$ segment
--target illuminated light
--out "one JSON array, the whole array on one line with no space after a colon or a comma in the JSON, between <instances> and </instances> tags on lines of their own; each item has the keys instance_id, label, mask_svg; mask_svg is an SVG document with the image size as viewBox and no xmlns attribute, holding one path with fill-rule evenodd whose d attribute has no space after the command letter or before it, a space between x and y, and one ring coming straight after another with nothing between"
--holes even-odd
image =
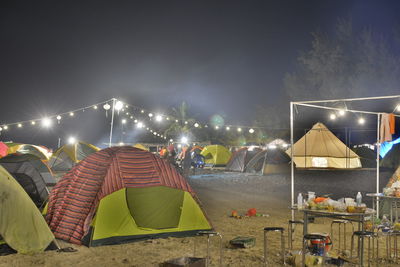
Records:
<instances>
[{"instance_id":1,"label":"illuminated light","mask_svg":"<svg viewBox=\"0 0 400 267\"><path fill-rule=\"evenodd\" d=\"M125 105L125 108L129 108L129 106L127 105Z\"/></svg>"},{"instance_id":2,"label":"illuminated light","mask_svg":"<svg viewBox=\"0 0 400 267\"><path fill-rule=\"evenodd\" d=\"M250 134L254 133L254 129L250 128L249 131L249 133L252 133Z\"/></svg>"},{"instance_id":3,"label":"illuminated light","mask_svg":"<svg viewBox=\"0 0 400 267\"><path fill-rule=\"evenodd\" d=\"M152 115L154 114L150 113L147 115L151 118L154 116Z\"/></svg>"},{"instance_id":4,"label":"illuminated light","mask_svg":"<svg viewBox=\"0 0 400 267\"><path fill-rule=\"evenodd\" d=\"M184 124L188 124L188 121L185 121Z\"/></svg>"},{"instance_id":5,"label":"illuminated light","mask_svg":"<svg viewBox=\"0 0 400 267\"><path fill-rule=\"evenodd\" d=\"M229 125L228 127L227 125L226 130L229 131L230 129Z\"/></svg>"},{"instance_id":6,"label":"illuminated light","mask_svg":"<svg viewBox=\"0 0 400 267\"><path fill-rule=\"evenodd\" d=\"M138 123L138 120L136 119L135 118L134 123Z\"/></svg>"},{"instance_id":7,"label":"illuminated light","mask_svg":"<svg viewBox=\"0 0 400 267\"><path fill-rule=\"evenodd\" d=\"M208 125L203 126L206 128L208 128Z\"/></svg>"},{"instance_id":8,"label":"illuminated light","mask_svg":"<svg viewBox=\"0 0 400 267\"><path fill-rule=\"evenodd\" d=\"M157 133L155 132L153 132L153 135L157 135Z\"/></svg>"},{"instance_id":9,"label":"illuminated light","mask_svg":"<svg viewBox=\"0 0 400 267\"><path fill-rule=\"evenodd\" d=\"M216 127L215 125L215 129L218 130L219 128L218 124Z\"/></svg>"},{"instance_id":10,"label":"illuminated light","mask_svg":"<svg viewBox=\"0 0 400 267\"><path fill-rule=\"evenodd\" d=\"M157 136L160 136L160 134L157 134Z\"/></svg>"},{"instance_id":11,"label":"illuminated light","mask_svg":"<svg viewBox=\"0 0 400 267\"><path fill-rule=\"evenodd\" d=\"M50 127L51 125L51 119L47 118L43 118L41 122L42 122L42 126L45 127Z\"/></svg>"},{"instance_id":12,"label":"illuminated light","mask_svg":"<svg viewBox=\"0 0 400 267\"><path fill-rule=\"evenodd\" d=\"M71 112L68 114L72 117L75 115L73 114L75 113Z\"/></svg>"},{"instance_id":13,"label":"illuminated light","mask_svg":"<svg viewBox=\"0 0 400 267\"><path fill-rule=\"evenodd\" d=\"M147 128L145 129L148 131L151 129Z\"/></svg>"},{"instance_id":14,"label":"illuminated light","mask_svg":"<svg viewBox=\"0 0 400 267\"><path fill-rule=\"evenodd\" d=\"M199 125L197 122L194 124L194 128L195 126L196 128L200 126Z\"/></svg>"},{"instance_id":15,"label":"illuminated light","mask_svg":"<svg viewBox=\"0 0 400 267\"><path fill-rule=\"evenodd\" d=\"M170 139L169 142L173 142L173 139Z\"/></svg>"},{"instance_id":16,"label":"illuminated light","mask_svg":"<svg viewBox=\"0 0 400 267\"><path fill-rule=\"evenodd\" d=\"M124 142L119 142L119 146L123 146L124 144Z\"/></svg>"},{"instance_id":17,"label":"illuminated light","mask_svg":"<svg viewBox=\"0 0 400 267\"><path fill-rule=\"evenodd\" d=\"M7 127L9 126L5 125L4 124L3 129L7 130L9 128Z\"/></svg>"},{"instance_id":18,"label":"illuminated light","mask_svg":"<svg viewBox=\"0 0 400 267\"><path fill-rule=\"evenodd\" d=\"M35 125L37 123L35 121L31 121L31 125Z\"/></svg>"},{"instance_id":19,"label":"illuminated light","mask_svg":"<svg viewBox=\"0 0 400 267\"><path fill-rule=\"evenodd\" d=\"M156 121L160 122L161 120L162 122L162 116L160 115L156 115L155 119L156 117Z\"/></svg>"},{"instance_id":20,"label":"illuminated light","mask_svg":"<svg viewBox=\"0 0 400 267\"><path fill-rule=\"evenodd\" d=\"M331 120L335 120L336 119L336 115L332 113L331 115L330 113L330 118Z\"/></svg>"},{"instance_id":21,"label":"illuminated light","mask_svg":"<svg viewBox=\"0 0 400 267\"><path fill-rule=\"evenodd\" d=\"M126 115L129 116L129 112L126 112Z\"/></svg>"},{"instance_id":22,"label":"illuminated light","mask_svg":"<svg viewBox=\"0 0 400 267\"><path fill-rule=\"evenodd\" d=\"M240 132L243 130L240 128L238 128L237 131Z\"/></svg>"},{"instance_id":23,"label":"illuminated light","mask_svg":"<svg viewBox=\"0 0 400 267\"><path fill-rule=\"evenodd\" d=\"M76 142L76 138L71 136L71 137L68 138L68 143L71 144L75 144Z\"/></svg>"},{"instance_id":24,"label":"illuminated light","mask_svg":"<svg viewBox=\"0 0 400 267\"><path fill-rule=\"evenodd\" d=\"M153 132L153 130L150 130L150 132ZM149 128L146 129L149 130Z\"/></svg>"},{"instance_id":25,"label":"illuminated light","mask_svg":"<svg viewBox=\"0 0 400 267\"><path fill-rule=\"evenodd\" d=\"M1 132L3 130L1 126L0 129Z\"/></svg>"},{"instance_id":26,"label":"illuminated light","mask_svg":"<svg viewBox=\"0 0 400 267\"><path fill-rule=\"evenodd\" d=\"M122 119L121 123L122 121L122 124L126 124L127 120L126 119Z\"/></svg>"},{"instance_id":27,"label":"illuminated light","mask_svg":"<svg viewBox=\"0 0 400 267\"><path fill-rule=\"evenodd\" d=\"M282 147L287 148L288 146L288 144L282 144Z\"/></svg>"},{"instance_id":28,"label":"illuminated light","mask_svg":"<svg viewBox=\"0 0 400 267\"><path fill-rule=\"evenodd\" d=\"M188 143L188 138L184 136L181 138L181 143L186 144Z\"/></svg>"},{"instance_id":29,"label":"illuminated light","mask_svg":"<svg viewBox=\"0 0 400 267\"><path fill-rule=\"evenodd\" d=\"M365 123L365 119L363 118L359 118L358 123L362 125Z\"/></svg>"},{"instance_id":30,"label":"illuminated light","mask_svg":"<svg viewBox=\"0 0 400 267\"><path fill-rule=\"evenodd\" d=\"M180 144L178 144L177 147L180 148L183 146Z\"/></svg>"},{"instance_id":31,"label":"illuminated light","mask_svg":"<svg viewBox=\"0 0 400 267\"><path fill-rule=\"evenodd\" d=\"M170 120L169 116L168 118L167 116L166 120Z\"/></svg>"},{"instance_id":32,"label":"illuminated light","mask_svg":"<svg viewBox=\"0 0 400 267\"><path fill-rule=\"evenodd\" d=\"M141 122L138 122L137 125L138 128L143 128L144 126L145 125Z\"/></svg>"},{"instance_id":33,"label":"illuminated light","mask_svg":"<svg viewBox=\"0 0 400 267\"><path fill-rule=\"evenodd\" d=\"M56 118L57 120L61 120L62 118L59 114Z\"/></svg>"},{"instance_id":34,"label":"illuminated light","mask_svg":"<svg viewBox=\"0 0 400 267\"><path fill-rule=\"evenodd\" d=\"M275 145L269 145L268 148L271 149L275 149L278 147Z\"/></svg>"},{"instance_id":35,"label":"illuminated light","mask_svg":"<svg viewBox=\"0 0 400 267\"><path fill-rule=\"evenodd\" d=\"M166 135L165 137L164 135L164 139L167 139Z\"/></svg>"},{"instance_id":36,"label":"illuminated light","mask_svg":"<svg viewBox=\"0 0 400 267\"><path fill-rule=\"evenodd\" d=\"M165 136L162 135L159 137L163 138Z\"/></svg>"},{"instance_id":37,"label":"illuminated light","mask_svg":"<svg viewBox=\"0 0 400 267\"><path fill-rule=\"evenodd\" d=\"M399 104L396 109L398 110L396 111L400 111L400 104Z\"/></svg>"},{"instance_id":38,"label":"illuminated light","mask_svg":"<svg viewBox=\"0 0 400 267\"><path fill-rule=\"evenodd\" d=\"M103 104L103 108L107 111L112 107L107 103L104 105Z\"/></svg>"},{"instance_id":39,"label":"illuminated light","mask_svg":"<svg viewBox=\"0 0 400 267\"><path fill-rule=\"evenodd\" d=\"M124 106L123 102L119 101L118 100L115 104L114 109L118 111L124 108L122 107Z\"/></svg>"},{"instance_id":40,"label":"illuminated light","mask_svg":"<svg viewBox=\"0 0 400 267\"><path fill-rule=\"evenodd\" d=\"M133 119L133 116L130 116L130 119Z\"/></svg>"},{"instance_id":41,"label":"illuminated light","mask_svg":"<svg viewBox=\"0 0 400 267\"><path fill-rule=\"evenodd\" d=\"M175 121L176 122L178 122L177 118Z\"/></svg>"},{"instance_id":42,"label":"illuminated light","mask_svg":"<svg viewBox=\"0 0 400 267\"><path fill-rule=\"evenodd\" d=\"M146 111L142 110L141 109L141 113L144 113Z\"/></svg>"},{"instance_id":43,"label":"illuminated light","mask_svg":"<svg viewBox=\"0 0 400 267\"><path fill-rule=\"evenodd\" d=\"M346 113L346 111L342 109L341 110L340 109L338 113L339 115L340 116L344 116Z\"/></svg>"},{"instance_id":44,"label":"illuminated light","mask_svg":"<svg viewBox=\"0 0 400 267\"><path fill-rule=\"evenodd\" d=\"M96 109L94 110L98 109L97 105L95 105L94 104L93 109Z\"/></svg>"},{"instance_id":45,"label":"illuminated light","mask_svg":"<svg viewBox=\"0 0 400 267\"><path fill-rule=\"evenodd\" d=\"M18 126L19 129L20 127L21 129L22 125L20 122L17 126Z\"/></svg>"},{"instance_id":46,"label":"illuminated light","mask_svg":"<svg viewBox=\"0 0 400 267\"><path fill-rule=\"evenodd\" d=\"M126 109L122 109L122 112L126 111L124 110Z\"/></svg>"}]
</instances>

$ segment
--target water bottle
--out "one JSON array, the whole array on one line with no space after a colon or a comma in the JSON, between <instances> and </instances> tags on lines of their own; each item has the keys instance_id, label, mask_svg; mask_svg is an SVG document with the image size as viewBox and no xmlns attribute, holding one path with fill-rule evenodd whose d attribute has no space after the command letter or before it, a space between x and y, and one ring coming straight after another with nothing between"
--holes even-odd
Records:
<instances>
[{"instance_id":1,"label":"water bottle","mask_svg":"<svg viewBox=\"0 0 400 267\"><path fill-rule=\"evenodd\" d=\"M360 206L362 202L362 196L360 192L358 192L356 198L357 207L358 206Z\"/></svg>"},{"instance_id":2,"label":"water bottle","mask_svg":"<svg viewBox=\"0 0 400 267\"><path fill-rule=\"evenodd\" d=\"M297 205L298 209L302 209L303 207L303 198L301 193L299 193L298 196L297 201Z\"/></svg>"}]
</instances>

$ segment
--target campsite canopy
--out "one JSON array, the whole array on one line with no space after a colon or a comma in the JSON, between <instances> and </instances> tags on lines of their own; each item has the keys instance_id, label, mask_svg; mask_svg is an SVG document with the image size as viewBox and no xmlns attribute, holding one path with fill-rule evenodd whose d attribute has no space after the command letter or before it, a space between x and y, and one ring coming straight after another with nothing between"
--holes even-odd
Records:
<instances>
[{"instance_id":1,"label":"campsite canopy","mask_svg":"<svg viewBox=\"0 0 400 267\"><path fill-rule=\"evenodd\" d=\"M149 148L139 143L138 143L133 146L133 147L144 150L149 151Z\"/></svg>"},{"instance_id":2,"label":"campsite canopy","mask_svg":"<svg viewBox=\"0 0 400 267\"><path fill-rule=\"evenodd\" d=\"M28 144L15 143L11 142L7 142L5 143L8 147L8 154L20 153L21 154L31 154L35 156L40 158L42 160L48 160L51 153L45 148L40 146Z\"/></svg>"},{"instance_id":3,"label":"campsite canopy","mask_svg":"<svg viewBox=\"0 0 400 267\"><path fill-rule=\"evenodd\" d=\"M54 237L44 219L42 215L36 207L28 195L20 185L4 168L0 166L0 195L1 199L0 204L0 235L9 246L20 253L26 254L44 251L54 239Z\"/></svg>"},{"instance_id":4,"label":"campsite canopy","mask_svg":"<svg viewBox=\"0 0 400 267\"><path fill-rule=\"evenodd\" d=\"M400 144L395 144L388 152L385 156L380 162L380 167L393 169L397 169L399 167L400 163Z\"/></svg>"},{"instance_id":5,"label":"campsite canopy","mask_svg":"<svg viewBox=\"0 0 400 267\"><path fill-rule=\"evenodd\" d=\"M255 148L251 150L250 150L246 147L244 147L234 152L226 166L226 170L229 171L236 171L243 172L248 163L257 153L261 151L261 149Z\"/></svg>"},{"instance_id":6,"label":"campsite canopy","mask_svg":"<svg viewBox=\"0 0 400 267\"><path fill-rule=\"evenodd\" d=\"M276 148L278 149L271 149L259 151L248 163L245 169L246 172L255 173L267 174L278 173L284 173L290 171L290 158L282 149Z\"/></svg>"},{"instance_id":7,"label":"campsite canopy","mask_svg":"<svg viewBox=\"0 0 400 267\"><path fill-rule=\"evenodd\" d=\"M150 152L131 147L124 146L104 149L93 154L82 161L63 177L52 190L49 200L47 220L56 237L77 244L84 244L92 246L112 244L157 237L194 235L202 230L210 230L211 227L196 199L194 191L186 181L171 164Z\"/></svg>"},{"instance_id":8,"label":"campsite canopy","mask_svg":"<svg viewBox=\"0 0 400 267\"><path fill-rule=\"evenodd\" d=\"M361 164L363 168L376 168L377 164L376 159L377 161L377 154L373 150L368 147L364 146L360 146L362 147L356 147L352 149L360 158Z\"/></svg>"},{"instance_id":9,"label":"campsite canopy","mask_svg":"<svg viewBox=\"0 0 400 267\"><path fill-rule=\"evenodd\" d=\"M0 159L0 164L14 177L25 190L37 206L41 206L47 200L49 192L46 185L50 184L54 186L55 182L51 172L45 163L38 158L32 155L26 154L24 155L12 154L8 156Z\"/></svg>"},{"instance_id":10,"label":"campsite canopy","mask_svg":"<svg viewBox=\"0 0 400 267\"><path fill-rule=\"evenodd\" d=\"M228 162L231 156L231 152L223 146L221 145L209 145L205 147L204 147L201 153L205 158L205 163L210 165L217 166L225 166Z\"/></svg>"},{"instance_id":11,"label":"campsite canopy","mask_svg":"<svg viewBox=\"0 0 400 267\"><path fill-rule=\"evenodd\" d=\"M293 158L294 162L298 168L361 168L360 157L349 148L338 138L322 123L316 123L304 136L293 145ZM292 148L291 147L286 152L290 157Z\"/></svg>"},{"instance_id":12,"label":"campsite canopy","mask_svg":"<svg viewBox=\"0 0 400 267\"><path fill-rule=\"evenodd\" d=\"M71 169L74 165L88 156L93 153L100 149L93 145L80 141L73 144L67 144L61 147L54 152L49 161L49 167L54 171L67 171Z\"/></svg>"}]
</instances>

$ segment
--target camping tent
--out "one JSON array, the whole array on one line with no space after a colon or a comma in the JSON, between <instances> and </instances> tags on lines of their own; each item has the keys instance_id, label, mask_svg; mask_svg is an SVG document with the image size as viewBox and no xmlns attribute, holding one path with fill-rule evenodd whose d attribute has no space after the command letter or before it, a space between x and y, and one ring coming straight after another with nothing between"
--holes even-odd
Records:
<instances>
[{"instance_id":1,"label":"camping tent","mask_svg":"<svg viewBox=\"0 0 400 267\"><path fill-rule=\"evenodd\" d=\"M204 148L198 145L196 145L192 147L191 152L193 152L197 154L200 154L203 149Z\"/></svg>"},{"instance_id":2,"label":"camping tent","mask_svg":"<svg viewBox=\"0 0 400 267\"><path fill-rule=\"evenodd\" d=\"M356 147L352 149L360 158L361 164L363 168L376 168L377 164L376 162L377 158L377 154L373 150L368 147L364 146L360 146L362 147Z\"/></svg>"},{"instance_id":3,"label":"camping tent","mask_svg":"<svg viewBox=\"0 0 400 267\"><path fill-rule=\"evenodd\" d=\"M257 148L250 150L246 147L244 147L234 152L226 166L226 170L229 171L237 171L242 172L246 169L245 168L248 163L257 153L261 151L262 150Z\"/></svg>"},{"instance_id":4,"label":"camping tent","mask_svg":"<svg viewBox=\"0 0 400 267\"><path fill-rule=\"evenodd\" d=\"M9 246L20 253L24 254L44 251L54 239L54 237L45 221L43 217L32 201L24 190L19 184L4 168L0 166L0 215L0 235Z\"/></svg>"},{"instance_id":5,"label":"camping tent","mask_svg":"<svg viewBox=\"0 0 400 267\"><path fill-rule=\"evenodd\" d=\"M203 230L210 230L211 226L204 214L197 201L194 192L184 178L165 160L149 152L131 147L123 146L104 149L89 156L62 178L53 189L50 195L48 209L46 218L56 237L77 244L85 244L91 246L114 244L156 237L193 235Z\"/></svg>"},{"instance_id":6,"label":"camping tent","mask_svg":"<svg viewBox=\"0 0 400 267\"><path fill-rule=\"evenodd\" d=\"M216 166L225 166L228 162L231 156L231 152L228 151L224 146L220 145L209 145L205 147L204 147L201 153L205 158L205 163L209 165Z\"/></svg>"},{"instance_id":7,"label":"camping tent","mask_svg":"<svg viewBox=\"0 0 400 267\"><path fill-rule=\"evenodd\" d=\"M245 170L246 172L255 173L269 174L276 173L284 173L290 171L290 158L283 150L279 149L269 149L260 151L250 160L246 166Z\"/></svg>"},{"instance_id":8,"label":"camping tent","mask_svg":"<svg viewBox=\"0 0 400 267\"><path fill-rule=\"evenodd\" d=\"M144 150L149 151L149 148L139 143L138 143L133 146L133 147Z\"/></svg>"},{"instance_id":9,"label":"camping tent","mask_svg":"<svg viewBox=\"0 0 400 267\"><path fill-rule=\"evenodd\" d=\"M393 169L397 169L397 168L400 164L400 144L395 144L388 152L385 156L380 162L380 167Z\"/></svg>"},{"instance_id":10,"label":"camping tent","mask_svg":"<svg viewBox=\"0 0 400 267\"><path fill-rule=\"evenodd\" d=\"M40 158L42 160L46 160L46 162L49 158L50 153L49 152L46 148L39 146L28 144L15 143L11 142L7 142L5 143L8 147L8 154L20 153L21 154L30 154Z\"/></svg>"},{"instance_id":11,"label":"camping tent","mask_svg":"<svg viewBox=\"0 0 400 267\"><path fill-rule=\"evenodd\" d=\"M361 168L361 164L359 156L350 149L338 138L322 123L316 123L304 136L293 145L293 160L297 168ZM290 156L291 154L291 147L285 152Z\"/></svg>"},{"instance_id":12,"label":"camping tent","mask_svg":"<svg viewBox=\"0 0 400 267\"><path fill-rule=\"evenodd\" d=\"M46 185L50 184L54 186L55 181L50 170L45 163L44 163L38 158L32 155L26 154L24 155L12 154L0 159L0 163L20 184L25 190L37 206L42 206L43 203L47 201L48 195L49 193Z\"/></svg>"},{"instance_id":13,"label":"camping tent","mask_svg":"<svg viewBox=\"0 0 400 267\"><path fill-rule=\"evenodd\" d=\"M61 147L54 152L49 161L49 167L54 171L67 171L71 169L77 163L85 158L89 155L99 150L98 148L90 144L89 144L80 141L73 144L67 144Z\"/></svg>"},{"instance_id":14,"label":"camping tent","mask_svg":"<svg viewBox=\"0 0 400 267\"><path fill-rule=\"evenodd\" d=\"M381 157L384 158L388 152L392 149L393 146L400 143L400 137L392 141L386 142L381 143L379 152Z\"/></svg>"}]
</instances>

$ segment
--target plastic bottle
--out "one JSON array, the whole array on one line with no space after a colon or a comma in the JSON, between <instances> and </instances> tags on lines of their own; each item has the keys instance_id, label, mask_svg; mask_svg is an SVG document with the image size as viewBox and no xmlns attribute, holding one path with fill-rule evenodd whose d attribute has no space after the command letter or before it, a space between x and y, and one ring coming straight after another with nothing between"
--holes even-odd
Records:
<instances>
[{"instance_id":1,"label":"plastic bottle","mask_svg":"<svg viewBox=\"0 0 400 267\"><path fill-rule=\"evenodd\" d=\"M299 193L298 196L297 201L297 205L298 209L302 209L303 207L303 198L301 193Z\"/></svg>"},{"instance_id":2,"label":"plastic bottle","mask_svg":"<svg viewBox=\"0 0 400 267\"><path fill-rule=\"evenodd\" d=\"M357 207L358 206L360 206L362 202L362 196L360 192L358 192L356 198Z\"/></svg>"}]
</instances>

